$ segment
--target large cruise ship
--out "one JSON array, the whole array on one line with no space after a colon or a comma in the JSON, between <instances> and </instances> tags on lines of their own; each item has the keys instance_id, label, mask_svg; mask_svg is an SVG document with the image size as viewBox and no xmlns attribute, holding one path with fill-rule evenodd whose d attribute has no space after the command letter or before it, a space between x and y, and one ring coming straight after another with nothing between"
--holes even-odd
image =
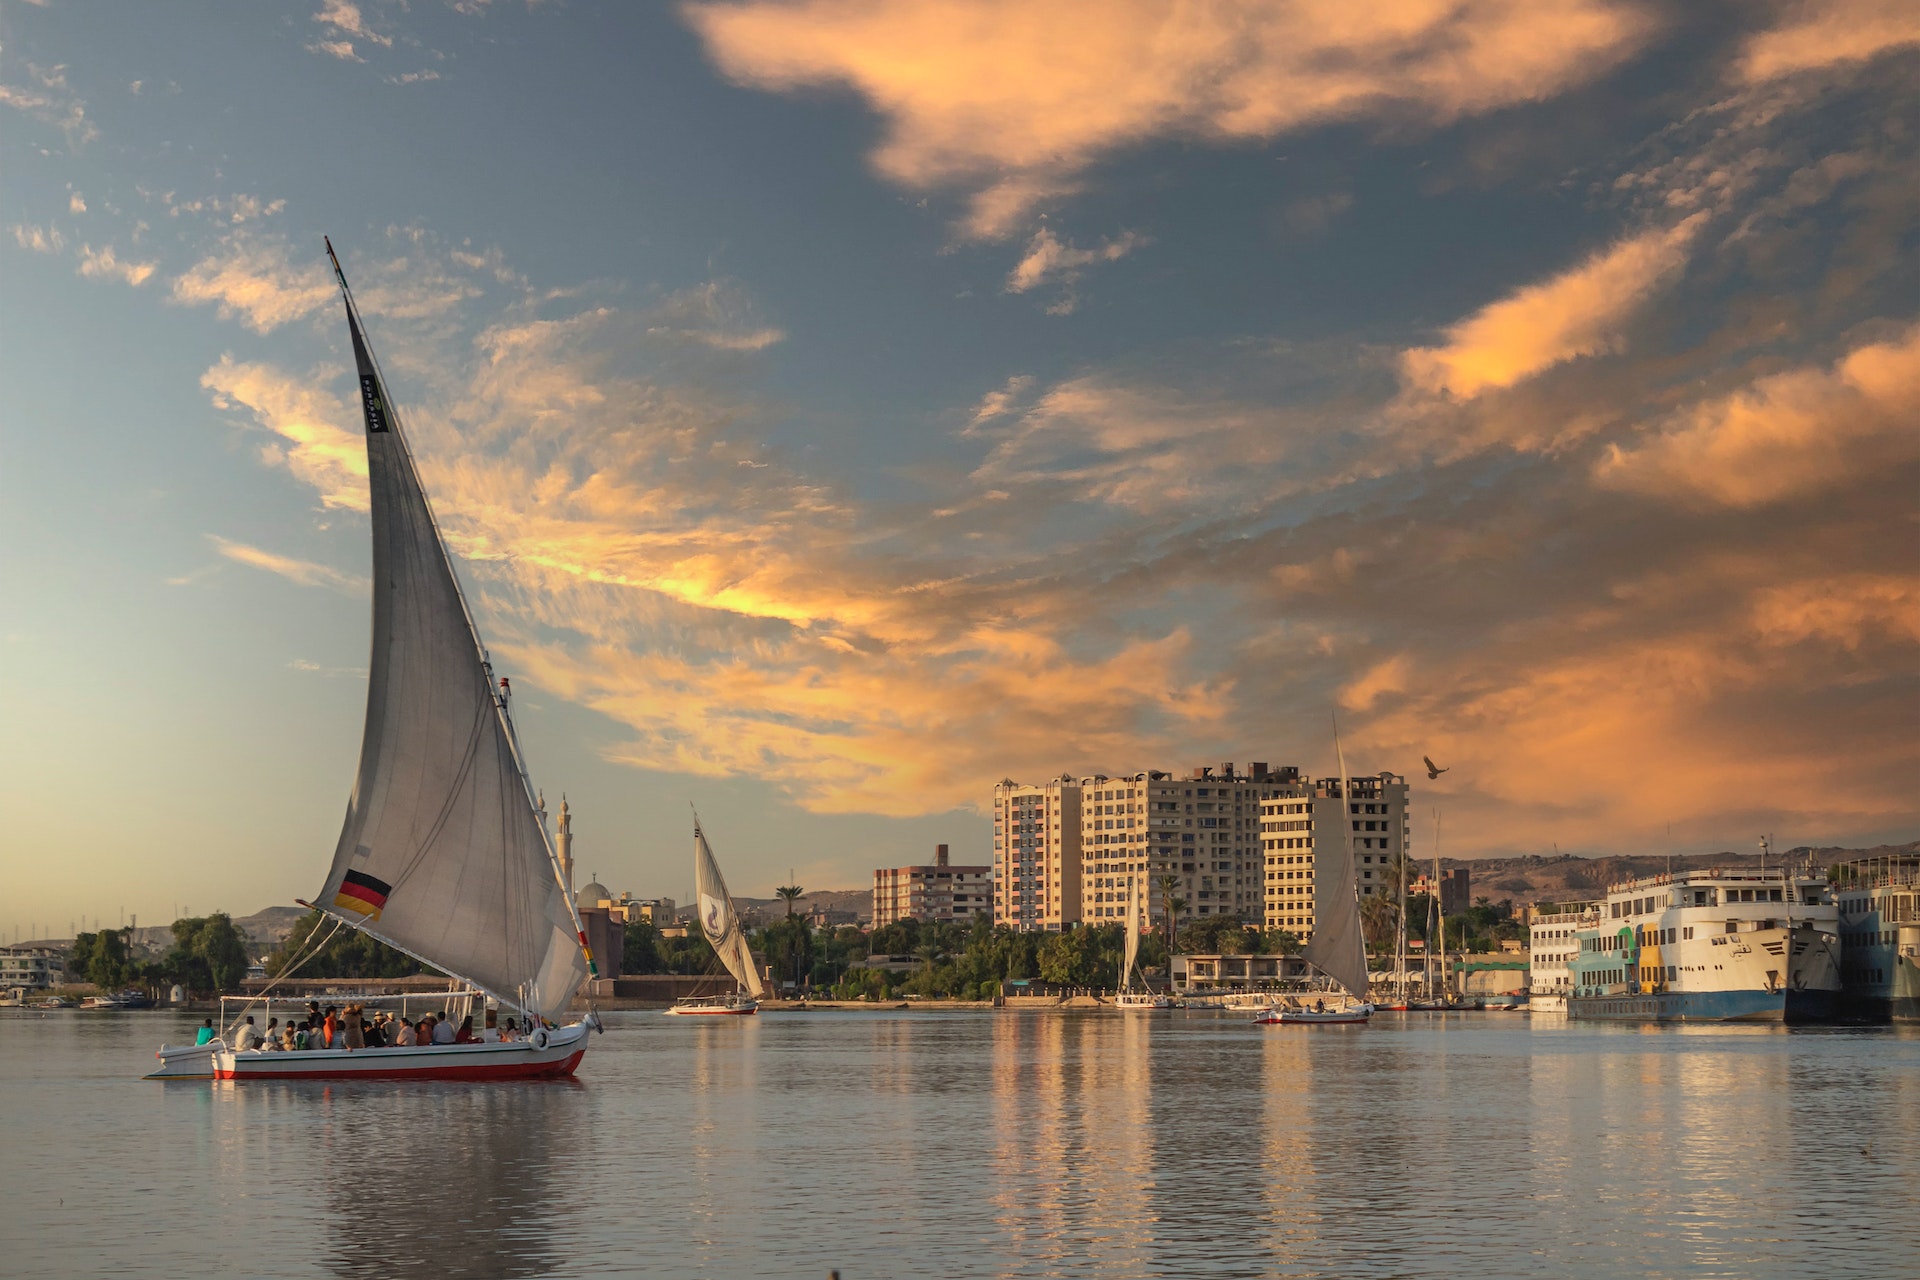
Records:
<instances>
[{"instance_id":1,"label":"large cruise ship","mask_svg":"<svg viewBox=\"0 0 1920 1280\"><path fill-rule=\"evenodd\" d=\"M1842 1012L1848 1016L1880 1021L1920 1021L1920 856L1906 855L1892 858L1867 860L1843 865L1834 892L1838 900L1841 944Z\"/></svg>"},{"instance_id":2,"label":"large cruise ship","mask_svg":"<svg viewBox=\"0 0 1920 1280\"><path fill-rule=\"evenodd\" d=\"M1598 911L1597 924L1577 932L1566 1010L1570 1019L1709 1021L1819 1021L1835 1016L1840 986L1838 907L1825 878L1803 873L1702 870L1646 878L1610 888Z\"/></svg>"}]
</instances>

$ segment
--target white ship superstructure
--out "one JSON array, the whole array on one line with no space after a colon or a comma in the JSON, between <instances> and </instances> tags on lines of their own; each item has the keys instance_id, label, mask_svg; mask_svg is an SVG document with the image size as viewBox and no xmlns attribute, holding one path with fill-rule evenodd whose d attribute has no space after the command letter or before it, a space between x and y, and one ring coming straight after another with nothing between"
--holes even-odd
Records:
<instances>
[{"instance_id":1,"label":"white ship superstructure","mask_svg":"<svg viewBox=\"0 0 1920 1280\"><path fill-rule=\"evenodd\" d=\"M1530 926L1529 953L1529 1006L1534 1013L1565 1013L1568 994L1572 986L1572 961L1580 948L1576 937L1581 930L1593 930L1599 922L1598 909L1592 904L1563 904L1559 912L1535 917Z\"/></svg>"},{"instance_id":2,"label":"white ship superstructure","mask_svg":"<svg viewBox=\"0 0 1920 1280\"><path fill-rule=\"evenodd\" d=\"M1570 1018L1703 1021L1818 1021L1834 1016L1840 989L1837 905L1824 876L1785 872L1701 870L1647 878L1611 887L1592 924L1576 930L1566 1009Z\"/></svg>"},{"instance_id":3,"label":"white ship superstructure","mask_svg":"<svg viewBox=\"0 0 1920 1280\"><path fill-rule=\"evenodd\" d=\"M1880 1021L1920 1021L1920 857L1906 855L1890 858L1865 860L1843 866L1834 892L1838 902L1843 994L1841 1007L1846 1015Z\"/></svg>"}]
</instances>

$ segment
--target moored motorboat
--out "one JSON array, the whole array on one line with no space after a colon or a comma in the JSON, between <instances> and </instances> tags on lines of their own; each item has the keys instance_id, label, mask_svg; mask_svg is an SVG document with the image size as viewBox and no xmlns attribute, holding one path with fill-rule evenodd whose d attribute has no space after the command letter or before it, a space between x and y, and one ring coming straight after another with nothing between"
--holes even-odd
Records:
<instances>
[{"instance_id":1,"label":"moored motorboat","mask_svg":"<svg viewBox=\"0 0 1920 1280\"><path fill-rule=\"evenodd\" d=\"M664 1012L684 1016L740 1016L756 1014L759 1010L759 1002L742 994L734 993L718 996L682 998Z\"/></svg>"},{"instance_id":2,"label":"moored motorboat","mask_svg":"<svg viewBox=\"0 0 1920 1280\"><path fill-rule=\"evenodd\" d=\"M1305 1025L1366 1024L1377 1008L1368 1002L1357 1002L1330 1008L1322 1004L1313 1008L1276 1006L1262 1012L1254 1021L1261 1025Z\"/></svg>"}]
</instances>

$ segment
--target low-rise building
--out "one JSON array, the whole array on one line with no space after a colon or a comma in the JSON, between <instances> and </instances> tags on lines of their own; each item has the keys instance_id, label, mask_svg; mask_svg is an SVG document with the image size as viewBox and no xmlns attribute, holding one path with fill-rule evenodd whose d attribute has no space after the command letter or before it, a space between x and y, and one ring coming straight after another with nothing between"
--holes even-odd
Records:
<instances>
[{"instance_id":1,"label":"low-rise building","mask_svg":"<svg viewBox=\"0 0 1920 1280\"><path fill-rule=\"evenodd\" d=\"M46 948L17 946L0 948L0 990L43 991L64 981L64 958L60 952Z\"/></svg>"},{"instance_id":2,"label":"low-rise building","mask_svg":"<svg viewBox=\"0 0 1920 1280\"><path fill-rule=\"evenodd\" d=\"M1195 994L1272 987L1284 981L1303 980L1311 977L1311 971L1302 957L1265 954L1175 954L1170 962L1172 990L1179 994Z\"/></svg>"},{"instance_id":3,"label":"low-rise building","mask_svg":"<svg viewBox=\"0 0 1920 1280\"><path fill-rule=\"evenodd\" d=\"M910 918L926 923L939 922L968 922L977 916L992 917L994 910L993 867L985 865L951 865L948 844L937 845L933 864L874 870L872 927L879 928Z\"/></svg>"}]
</instances>

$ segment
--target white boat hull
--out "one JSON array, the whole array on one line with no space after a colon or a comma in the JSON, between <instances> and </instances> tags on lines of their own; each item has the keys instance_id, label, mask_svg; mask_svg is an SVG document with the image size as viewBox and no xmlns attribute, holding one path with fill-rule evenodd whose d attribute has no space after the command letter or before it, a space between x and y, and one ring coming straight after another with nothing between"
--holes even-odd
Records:
<instances>
[{"instance_id":1,"label":"white boat hull","mask_svg":"<svg viewBox=\"0 0 1920 1280\"><path fill-rule=\"evenodd\" d=\"M491 1081L557 1078L571 1075L584 1055L591 1023L585 1021L540 1033L527 1040L456 1045L433 1045L349 1050L345 1049L294 1051L232 1050L220 1041L196 1051L207 1069L197 1070L195 1049L161 1050L162 1068L147 1078L212 1078L220 1080L454 1080Z\"/></svg>"},{"instance_id":2,"label":"white boat hull","mask_svg":"<svg viewBox=\"0 0 1920 1280\"><path fill-rule=\"evenodd\" d=\"M676 1016L743 1016L756 1014L759 1010L759 1003L747 997L722 997L684 1001L664 1010L665 1014Z\"/></svg>"},{"instance_id":3,"label":"white boat hull","mask_svg":"<svg viewBox=\"0 0 1920 1280\"><path fill-rule=\"evenodd\" d=\"M1115 1007L1125 1010L1140 1011L1169 1010L1175 1006L1171 996L1141 993L1124 993L1116 996L1114 1001Z\"/></svg>"},{"instance_id":4,"label":"white boat hull","mask_svg":"<svg viewBox=\"0 0 1920 1280\"><path fill-rule=\"evenodd\" d=\"M1336 1009L1316 1010L1280 1008L1268 1009L1253 1021L1260 1025L1315 1025L1366 1024L1375 1011L1372 1004L1360 1004Z\"/></svg>"}]
</instances>

